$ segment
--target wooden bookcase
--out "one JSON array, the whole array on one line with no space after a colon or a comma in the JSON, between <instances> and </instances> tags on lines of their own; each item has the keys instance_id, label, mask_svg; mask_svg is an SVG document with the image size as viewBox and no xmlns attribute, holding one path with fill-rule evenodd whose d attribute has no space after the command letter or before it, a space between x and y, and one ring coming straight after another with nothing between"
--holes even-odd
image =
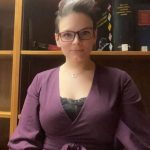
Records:
<instances>
[{"instance_id":1,"label":"wooden bookcase","mask_svg":"<svg viewBox=\"0 0 150 150\"><path fill-rule=\"evenodd\" d=\"M48 43L55 44L54 37L54 12L56 11L59 0L52 1L46 0L45 1L41 0L0 0L0 20L5 20L0 22L0 150L7 150L7 142L9 137L13 132L17 126L18 116L21 110L25 97L27 88L31 82L36 73L59 65L64 62L64 57L60 51L52 51L36 49L32 46L34 41L38 41L42 43ZM149 91L150 87L150 52L132 51L120 52L122 51L92 51L91 57L99 64L107 65L117 67L126 70L133 78L141 92L146 112L150 114L150 95Z\"/></svg>"}]
</instances>

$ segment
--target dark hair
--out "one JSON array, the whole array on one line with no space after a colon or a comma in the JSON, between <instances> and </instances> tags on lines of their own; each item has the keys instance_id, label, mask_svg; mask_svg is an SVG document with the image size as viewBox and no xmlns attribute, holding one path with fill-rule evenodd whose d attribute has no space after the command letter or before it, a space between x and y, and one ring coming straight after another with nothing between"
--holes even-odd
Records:
<instances>
[{"instance_id":1,"label":"dark hair","mask_svg":"<svg viewBox=\"0 0 150 150\"><path fill-rule=\"evenodd\" d=\"M86 15L92 19L93 23L93 28L96 29L96 25L95 12L96 8L95 10L96 3L95 0L61 0L58 7L58 11L56 12L55 27L55 33L58 33L59 31L59 23L61 19L62 18L73 12L82 13Z\"/></svg>"}]
</instances>

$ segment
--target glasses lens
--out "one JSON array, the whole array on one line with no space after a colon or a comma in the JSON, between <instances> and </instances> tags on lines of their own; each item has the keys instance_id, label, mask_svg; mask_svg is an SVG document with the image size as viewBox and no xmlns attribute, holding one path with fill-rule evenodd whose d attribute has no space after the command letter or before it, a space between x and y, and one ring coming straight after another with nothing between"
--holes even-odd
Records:
<instances>
[{"instance_id":1,"label":"glasses lens","mask_svg":"<svg viewBox=\"0 0 150 150\"><path fill-rule=\"evenodd\" d=\"M73 32L69 32L71 31L67 32L69 31L60 33L60 38L61 36L62 41L72 41L74 39L75 33Z\"/></svg>"},{"instance_id":2,"label":"glasses lens","mask_svg":"<svg viewBox=\"0 0 150 150\"><path fill-rule=\"evenodd\" d=\"M81 40L85 40L90 39L93 35L93 30L84 30L79 32L79 36Z\"/></svg>"}]
</instances>

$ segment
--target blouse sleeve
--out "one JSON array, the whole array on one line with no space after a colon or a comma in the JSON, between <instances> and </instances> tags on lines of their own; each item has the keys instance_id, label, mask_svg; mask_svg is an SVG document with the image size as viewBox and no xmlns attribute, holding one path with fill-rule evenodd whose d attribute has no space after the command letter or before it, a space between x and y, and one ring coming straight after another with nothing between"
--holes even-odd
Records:
<instances>
[{"instance_id":1,"label":"blouse sleeve","mask_svg":"<svg viewBox=\"0 0 150 150\"><path fill-rule=\"evenodd\" d=\"M14 133L10 139L8 143L8 147L12 150L38 150L42 149L42 142L44 138L44 134L41 127L39 119L39 100L38 100L40 89L38 82L38 76L36 76L33 80L31 84L28 89L24 105L22 110L20 119L17 127Z\"/></svg>"},{"instance_id":2,"label":"blouse sleeve","mask_svg":"<svg viewBox=\"0 0 150 150\"><path fill-rule=\"evenodd\" d=\"M145 115L142 110L141 96L135 84L129 75L125 73L125 75L122 80L122 101L121 114L119 123L118 128L116 133L116 137L119 142L123 145L124 149L125 150L150 150L150 118L146 117L146 113Z\"/></svg>"}]
</instances>

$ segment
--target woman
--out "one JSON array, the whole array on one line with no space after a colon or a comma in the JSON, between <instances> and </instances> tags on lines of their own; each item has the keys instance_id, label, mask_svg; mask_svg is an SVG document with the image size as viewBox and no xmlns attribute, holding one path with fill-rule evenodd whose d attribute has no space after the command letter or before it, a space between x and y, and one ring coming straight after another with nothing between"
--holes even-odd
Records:
<instances>
[{"instance_id":1,"label":"woman","mask_svg":"<svg viewBox=\"0 0 150 150\"><path fill-rule=\"evenodd\" d=\"M129 75L125 72L116 68L97 66L90 58L90 53L96 42L96 25L93 13L95 2L94 0L62 0L59 5L59 9L57 13L56 24L56 31L55 36L57 45L60 47L66 59L65 63L58 67L40 73L36 75L28 90L24 106L21 115L18 126L8 144L9 148L13 150L30 150L34 149L53 150L110 150L123 148L127 150L146 150L150 149L150 131L148 123L144 117L138 106L141 102L141 96L135 84Z\"/></svg>"}]
</instances>

